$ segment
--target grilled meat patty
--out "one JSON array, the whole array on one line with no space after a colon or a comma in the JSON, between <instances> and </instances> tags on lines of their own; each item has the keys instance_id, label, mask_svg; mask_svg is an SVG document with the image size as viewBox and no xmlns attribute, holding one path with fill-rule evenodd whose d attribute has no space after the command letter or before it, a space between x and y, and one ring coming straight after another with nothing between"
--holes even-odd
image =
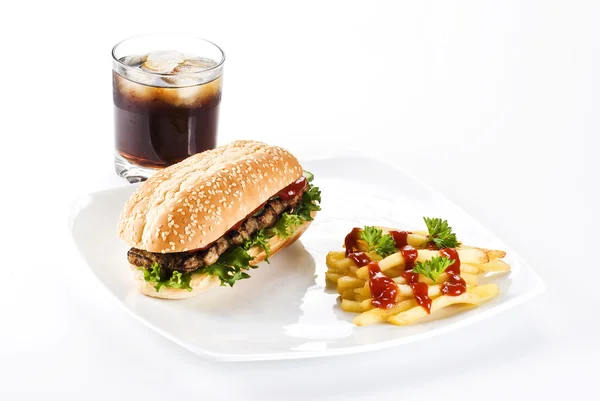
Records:
<instances>
[{"instance_id":1,"label":"grilled meat patty","mask_svg":"<svg viewBox=\"0 0 600 401\"><path fill-rule=\"evenodd\" d=\"M305 190L295 197L288 200L275 199L267 202L260 215L250 216L241 224L240 228L228 232L206 249L194 252L160 253L155 253L133 248L128 251L128 260L132 265L150 269L154 263L160 264L164 271L178 271L184 273L192 271L202 267L214 264L223 253L231 246L241 245L244 241L250 238L252 234L263 228L272 227L284 212L293 209L301 199Z\"/></svg>"}]
</instances>

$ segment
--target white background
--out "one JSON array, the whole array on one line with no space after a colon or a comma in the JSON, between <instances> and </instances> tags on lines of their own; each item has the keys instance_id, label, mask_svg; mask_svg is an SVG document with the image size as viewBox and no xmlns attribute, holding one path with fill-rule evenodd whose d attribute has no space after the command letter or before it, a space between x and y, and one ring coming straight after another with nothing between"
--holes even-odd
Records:
<instances>
[{"instance_id":1,"label":"white background","mask_svg":"<svg viewBox=\"0 0 600 401\"><path fill-rule=\"evenodd\" d=\"M600 357L598 297L598 147L600 92L600 3L579 1L299 2L197 2L172 2L11 2L2 6L1 96L2 115L0 147L4 167L1 188L2 289L0 293L0 398L9 400L39 397L70 399L316 399L504 399L529 394L548 399L597 394L597 362ZM353 148L398 164L464 208L517 251L548 284L548 291L533 301L490 320L434 340L410 346L422 351L421 360L403 360L402 348L330 359L259 363L207 363L136 322L107 297L75 252L67 231L68 203L82 193L125 183L113 174L112 158L111 46L121 39L141 32L187 32L216 41L227 53L219 142L240 138L258 139L285 146L301 155Z\"/></svg>"}]
</instances>

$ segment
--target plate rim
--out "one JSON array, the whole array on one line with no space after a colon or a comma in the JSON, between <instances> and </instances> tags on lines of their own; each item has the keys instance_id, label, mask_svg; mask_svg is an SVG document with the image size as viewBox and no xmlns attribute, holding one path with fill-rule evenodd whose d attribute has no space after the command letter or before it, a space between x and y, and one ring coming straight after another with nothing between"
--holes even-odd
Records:
<instances>
[{"instance_id":1,"label":"plate rim","mask_svg":"<svg viewBox=\"0 0 600 401\"><path fill-rule=\"evenodd\" d=\"M416 335L411 335L370 344L365 344L333 349L328 349L316 351L288 351L272 353L250 354L242 354L214 352L199 348L185 341L149 321L126 306L108 287L84 258L73 231L73 224L74 220L91 197L100 194L104 194L138 187L141 183L127 184L114 186L84 194L77 197L69 203L68 227L78 253L86 267L102 290L108 293L110 298L129 314L149 328L169 340L203 358L214 361L235 362L249 362L321 358L333 356L350 355L371 351L375 351L399 346L424 340L457 330L461 328L501 313L507 310L524 303L546 291L547 285L537 273L522 259L520 255L507 246L507 251L511 252L513 258L521 264L525 272L533 282L533 288L529 290L478 314L468 316L435 329ZM381 159L362 154L357 151L351 151L342 153L334 152L328 155L318 155L308 158L302 158L303 162L308 163L318 161L340 159L361 159L383 164L401 173L428 191L434 194L467 216L493 239L506 244L503 240L487 228L477 219L443 194L397 165L385 159Z\"/></svg>"}]
</instances>

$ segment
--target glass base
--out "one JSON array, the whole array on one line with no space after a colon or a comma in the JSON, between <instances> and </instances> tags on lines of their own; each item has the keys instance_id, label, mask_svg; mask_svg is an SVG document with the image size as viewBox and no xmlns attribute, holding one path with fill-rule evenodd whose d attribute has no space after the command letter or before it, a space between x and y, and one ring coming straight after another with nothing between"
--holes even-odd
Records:
<instances>
[{"instance_id":1,"label":"glass base","mask_svg":"<svg viewBox=\"0 0 600 401\"><path fill-rule=\"evenodd\" d=\"M120 176L127 179L131 183L135 183L144 181L158 171L158 169L140 166L132 163L117 153L115 153L114 164L116 173Z\"/></svg>"}]
</instances>

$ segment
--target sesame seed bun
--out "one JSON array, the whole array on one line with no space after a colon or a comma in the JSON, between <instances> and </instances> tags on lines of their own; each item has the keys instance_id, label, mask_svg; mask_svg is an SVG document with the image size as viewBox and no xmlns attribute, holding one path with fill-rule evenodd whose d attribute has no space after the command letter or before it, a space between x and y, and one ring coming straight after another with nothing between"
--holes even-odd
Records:
<instances>
[{"instance_id":1,"label":"sesame seed bun","mask_svg":"<svg viewBox=\"0 0 600 401\"><path fill-rule=\"evenodd\" d=\"M142 184L126 203L118 224L118 236L130 246L151 252L172 253L203 249L224 235L227 231L279 191L302 176L302 168L297 159L285 149L254 141L237 141L227 145L192 156L176 164L159 171Z\"/></svg>"},{"instance_id":2,"label":"sesame seed bun","mask_svg":"<svg viewBox=\"0 0 600 401\"><path fill-rule=\"evenodd\" d=\"M152 297L164 299L184 299L194 297L199 293L220 285L220 280L218 277L201 273L193 274L190 283L192 292L184 289L166 288L162 288L160 292L157 292L152 283L146 282L142 271L134 265L130 265L138 289L145 295ZM286 239L276 236L270 239L269 244L271 252L271 257L297 240L306 230L310 225L312 221L307 221L297 228L293 235ZM262 248L256 246L249 249L248 253L255 258L249 263L254 266L264 261L266 254Z\"/></svg>"}]
</instances>

